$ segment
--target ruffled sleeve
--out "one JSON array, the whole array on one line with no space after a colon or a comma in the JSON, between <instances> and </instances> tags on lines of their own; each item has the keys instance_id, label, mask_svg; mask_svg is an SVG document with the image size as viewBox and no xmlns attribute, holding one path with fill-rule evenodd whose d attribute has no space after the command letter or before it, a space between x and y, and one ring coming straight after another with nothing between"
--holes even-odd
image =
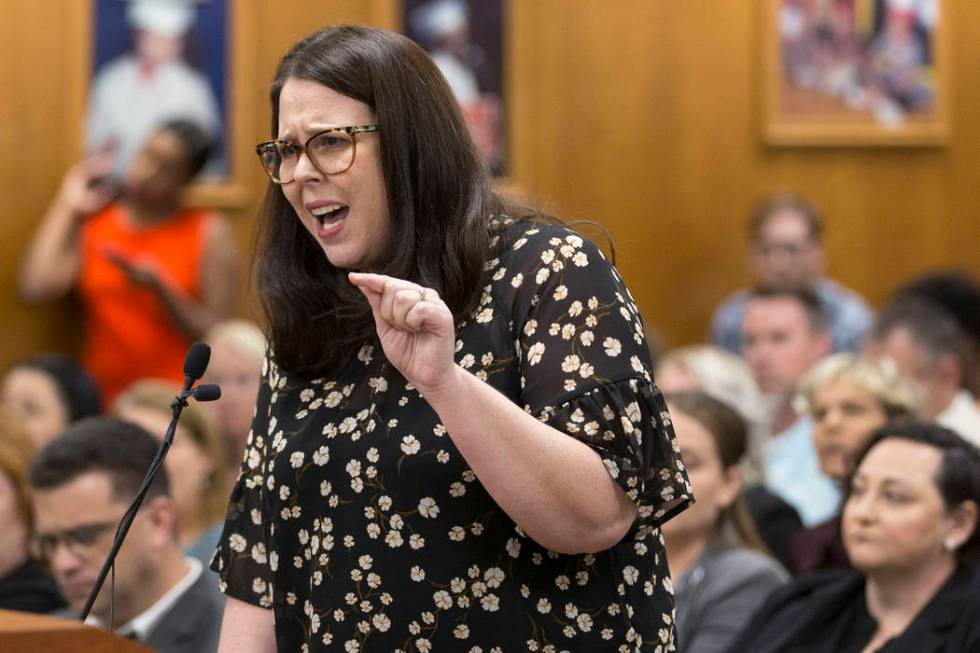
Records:
<instances>
[{"instance_id":1,"label":"ruffled sleeve","mask_svg":"<svg viewBox=\"0 0 980 653\"><path fill-rule=\"evenodd\" d=\"M265 478L267 443L275 426L275 419L270 417L275 388L279 380L271 357L267 353L254 416L238 478L232 492L223 532L210 565L219 575L219 588L228 595L254 605L268 608L272 607L272 589L271 576L277 565L276 554L270 551L267 506L265 502Z\"/></svg>"},{"instance_id":2,"label":"ruffled sleeve","mask_svg":"<svg viewBox=\"0 0 980 653\"><path fill-rule=\"evenodd\" d=\"M536 224L513 242L512 259L505 266L521 272L513 307L521 373L521 400L526 410L546 423L595 449L611 476L638 506L638 527L658 526L685 508L693 497L662 395L653 383L649 356L639 311L616 269L593 244L563 227Z\"/></svg>"}]
</instances>

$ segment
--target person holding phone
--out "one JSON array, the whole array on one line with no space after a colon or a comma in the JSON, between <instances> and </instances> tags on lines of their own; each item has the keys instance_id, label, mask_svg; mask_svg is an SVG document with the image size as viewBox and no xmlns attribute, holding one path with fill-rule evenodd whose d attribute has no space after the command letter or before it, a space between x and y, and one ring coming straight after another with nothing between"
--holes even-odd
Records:
<instances>
[{"instance_id":1,"label":"person holding phone","mask_svg":"<svg viewBox=\"0 0 980 653\"><path fill-rule=\"evenodd\" d=\"M177 120L163 124L150 136L119 182L111 178L113 152L106 149L71 167L30 244L19 275L20 296L32 304L59 299L75 289L81 297L86 331L82 355L84 365L99 383L106 403L137 378L152 377L181 381L179 363L190 343L231 313L235 297L237 258L228 223L214 212L183 208L180 195L207 160L211 144L202 130L189 121Z\"/></svg>"}]
</instances>

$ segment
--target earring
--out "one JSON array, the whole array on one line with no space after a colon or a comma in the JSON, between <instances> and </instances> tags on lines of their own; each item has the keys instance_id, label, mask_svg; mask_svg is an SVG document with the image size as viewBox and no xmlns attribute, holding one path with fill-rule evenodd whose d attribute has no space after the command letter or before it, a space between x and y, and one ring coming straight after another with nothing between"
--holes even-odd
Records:
<instances>
[{"instance_id":1,"label":"earring","mask_svg":"<svg viewBox=\"0 0 980 653\"><path fill-rule=\"evenodd\" d=\"M943 541L943 547L945 551L950 553L954 552L956 548L956 542L952 539L947 539Z\"/></svg>"}]
</instances>

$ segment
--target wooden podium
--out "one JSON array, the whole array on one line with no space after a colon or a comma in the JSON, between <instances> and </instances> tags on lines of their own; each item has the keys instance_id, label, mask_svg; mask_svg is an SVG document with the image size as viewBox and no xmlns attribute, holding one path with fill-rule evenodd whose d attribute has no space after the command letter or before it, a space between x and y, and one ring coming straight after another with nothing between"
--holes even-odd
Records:
<instances>
[{"instance_id":1,"label":"wooden podium","mask_svg":"<svg viewBox=\"0 0 980 653\"><path fill-rule=\"evenodd\" d=\"M0 610L0 651L22 653L153 653L152 649L104 630L85 625L77 621L38 615L30 613Z\"/></svg>"}]
</instances>

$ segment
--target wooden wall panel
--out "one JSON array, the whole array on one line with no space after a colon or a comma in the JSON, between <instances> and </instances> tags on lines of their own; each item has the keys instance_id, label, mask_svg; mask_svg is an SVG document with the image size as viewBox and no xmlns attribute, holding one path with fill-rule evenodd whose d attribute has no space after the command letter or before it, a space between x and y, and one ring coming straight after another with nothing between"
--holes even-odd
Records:
<instances>
[{"instance_id":1,"label":"wooden wall panel","mask_svg":"<svg viewBox=\"0 0 980 653\"><path fill-rule=\"evenodd\" d=\"M826 216L830 273L878 303L908 277L937 266L960 266L980 275L980 94L980 3L949 0L952 59L952 139L938 148L773 148L761 141L761 43L757 0L619 0L613 4L584 0L509 0L505 14L511 183L563 217L595 219L608 227L616 241L620 265L647 319L674 344L700 340L713 307L727 292L746 282L744 220L751 203L769 190L789 187L809 195ZM0 309L5 327L0 346L0 368L38 348L72 349L76 332L73 309L66 305L34 309L21 306L13 294L14 271L25 242L68 165L77 158L87 61L88 5L87 0L0 0L0 193L5 247L0 250ZM235 6L253 13L254 71L249 97L255 106L248 145L268 135L267 87L279 58L300 37L328 23L347 22L393 27L400 23L398 0L235 0ZM256 165L244 171L247 204L230 212L244 251L249 249L254 209L266 185ZM243 290L242 313L252 306Z\"/></svg>"}]
</instances>

